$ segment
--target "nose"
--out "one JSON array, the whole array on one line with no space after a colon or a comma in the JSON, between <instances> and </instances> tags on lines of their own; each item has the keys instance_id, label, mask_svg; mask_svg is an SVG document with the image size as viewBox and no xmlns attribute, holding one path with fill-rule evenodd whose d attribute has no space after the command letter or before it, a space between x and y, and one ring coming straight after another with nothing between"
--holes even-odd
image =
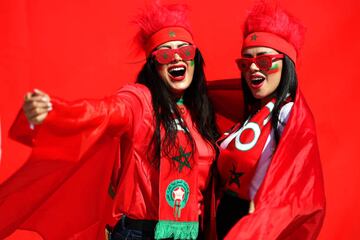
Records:
<instances>
[{"instance_id":1,"label":"nose","mask_svg":"<svg viewBox=\"0 0 360 240\"><path fill-rule=\"evenodd\" d=\"M257 65L253 62L254 63L251 63L250 67L250 71L255 72L255 71L259 71L259 69Z\"/></svg>"},{"instance_id":2,"label":"nose","mask_svg":"<svg viewBox=\"0 0 360 240\"><path fill-rule=\"evenodd\" d=\"M174 61L177 62L182 61L182 60L181 56L177 53L175 53L174 56Z\"/></svg>"}]
</instances>

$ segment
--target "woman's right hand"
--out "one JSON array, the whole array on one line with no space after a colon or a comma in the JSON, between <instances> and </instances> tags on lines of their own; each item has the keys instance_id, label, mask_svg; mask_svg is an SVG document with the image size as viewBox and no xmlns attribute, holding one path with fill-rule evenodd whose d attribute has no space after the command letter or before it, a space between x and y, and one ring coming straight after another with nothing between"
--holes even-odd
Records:
<instances>
[{"instance_id":1,"label":"woman's right hand","mask_svg":"<svg viewBox=\"0 0 360 240\"><path fill-rule=\"evenodd\" d=\"M25 96L25 98L23 106L23 110L28 120L31 124L40 124L44 121L48 114L48 112L52 110L52 104L51 104L49 95L37 89L36 89L32 92L28 92Z\"/></svg>"}]
</instances>

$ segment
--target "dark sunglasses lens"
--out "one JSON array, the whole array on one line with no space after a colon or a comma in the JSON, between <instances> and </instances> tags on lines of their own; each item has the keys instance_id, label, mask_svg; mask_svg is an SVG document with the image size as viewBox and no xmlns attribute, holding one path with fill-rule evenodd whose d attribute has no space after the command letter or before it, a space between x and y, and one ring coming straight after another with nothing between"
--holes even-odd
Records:
<instances>
[{"instance_id":1,"label":"dark sunglasses lens","mask_svg":"<svg viewBox=\"0 0 360 240\"><path fill-rule=\"evenodd\" d=\"M239 59L237 62L238 68L242 71L246 71L250 65L251 64L248 59Z\"/></svg>"},{"instance_id":2,"label":"dark sunglasses lens","mask_svg":"<svg viewBox=\"0 0 360 240\"><path fill-rule=\"evenodd\" d=\"M266 71L270 69L272 65L272 58L268 56L258 56L260 57L256 57L256 65L260 68L258 69Z\"/></svg>"},{"instance_id":3,"label":"dark sunglasses lens","mask_svg":"<svg viewBox=\"0 0 360 240\"><path fill-rule=\"evenodd\" d=\"M156 51L155 58L160 64L166 64L171 62L172 61L172 57L173 53L170 49L160 49Z\"/></svg>"},{"instance_id":4,"label":"dark sunglasses lens","mask_svg":"<svg viewBox=\"0 0 360 240\"><path fill-rule=\"evenodd\" d=\"M185 46L178 49L180 57L184 60L186 61L194 59L195 55L195 52L196 48L194 46L190 45L189 46Z\"/></svg>"}]
</instances>

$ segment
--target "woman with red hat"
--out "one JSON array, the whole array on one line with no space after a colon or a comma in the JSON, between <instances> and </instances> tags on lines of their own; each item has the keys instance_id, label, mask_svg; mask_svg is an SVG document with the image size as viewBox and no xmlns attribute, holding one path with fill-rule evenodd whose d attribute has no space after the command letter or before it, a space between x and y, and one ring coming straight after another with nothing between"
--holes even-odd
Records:
<instances>
[{"instance_id":1,"label":"woman with red hat","mask_svg":"<svg viewBox=\"0 0 360 240\"><path fill-rule=\"evenodd\" d=\"M269 5L262 1L259 5L255 6L246 19L244 30L244 39L240 58L235 61L241 71L242 86L245 106L244 121L236 125L219 140L220 153L217 164L224 189L224 193L217 211L218 235L220 239L315 239L319 233L324 217L325 202L322 173L318 149L315 127L311 111L298 87L296 68L300 47L302 43L304 30L301 24L282 9L275 5Z\"/></svg>"},{"instance_id":2,"label":"woman with red hat","mask_svg":"<svg viewBox=\"0 0 360 240\"><path fill-rule=\"evenodd\" d=\"M98 239L96 229L104 231L105 223L99 220L105 212L99 203L106 198L109 184L109 194L113 197L112 212L117 221L110 234L112 239L202 239L204 231L201 227L204 216L203 211L205 191L211 179L210 168L216 156L215 143L217 136L213 112L207 94L202 57L194 42L186 15L187 9L185 5L161 5L155 4L147 9L135 19L140 29L136 39L145 52L147 60L138 75L136 84L129 84L118 91L116 95L100 100L83 100L69 103L36 90L26 95L23 107L26 119L35 126L31 139L25 137L19 129L25 126L20 124L23 112L12 129L13 138L32 144L34 148L31 159L36 159L37 164L52 160L52 163L63 163L56 167L44 168L26 165L25 170L32 171L36 176L41 175L49 183L36 189L36 181L29 182L30 188L37 193L26 201L18 201L20 194L14 195L14 188L4 201L6 206L10 206L21 210L15 218L10 216L11 207L0 211L9 217L5 225L0 224L0 236L17 226L35 230L47 239L80 239L80 236L90 236L90 239ZM73 196L62 195L58 200L56 193L59 189L64 193L67 189L76 188L83 181L93 181L100 193L94 198L85 199L82 206L73 207L70 203L64 210L70 214L77 213L74 222L70 216L66 221L50 216L56 202L62 203L64 199ZM94 180L89 178L102 169L108 173ZM41 207L47 209L41 216L31 214ZM61 177L50 179L50 175L60 171ZM24 181L24 174L20 174L13 180ZM82 212L84 205L89 207Z\"/></svg>"}]
</instances>

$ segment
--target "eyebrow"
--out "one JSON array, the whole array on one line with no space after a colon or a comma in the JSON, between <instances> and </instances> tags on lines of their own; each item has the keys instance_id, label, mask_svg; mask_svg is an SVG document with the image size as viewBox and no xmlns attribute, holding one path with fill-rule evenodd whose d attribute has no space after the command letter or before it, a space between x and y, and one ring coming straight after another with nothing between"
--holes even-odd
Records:
<instances>
[{"instance_id":1,"label":"eyebrow","mask_svg":"<svg viewBox=\"0 0 360 240\"><path fill-rule=\"evenodd\" d=\"M185 43L181 43L175 46L178 48L180 48L181 47L191 45L189 43L183 42ZM156 49L166 48L170 49L173 47L170 45L163 45L161 46L160 46Z\"/></svg>"},{"instance_id":2,"label":"eyebrow","mask_svg":"<svg viewBox=\"0 0 360 240\"><path fill-rule=\"evenodd\" d=\"M183 43L182 43L176 46L179 47L177 48L181 47L190 45L191 44L185 42Z\"/></svg>"},{"instance_id":3,"label":"eyebrow","mask_svg":"<svg viewBox=\"0 0 360 240\"><path fill-rule=\"evenodd\" d=\"M270 54L272 53L265 51L263 52L259 52L255 55L258 56ZM253 55L249 53L245 53L244 55L243 53L243 57L247 57L250 58L255 57Z\"/></svg>"}]
</instances>

